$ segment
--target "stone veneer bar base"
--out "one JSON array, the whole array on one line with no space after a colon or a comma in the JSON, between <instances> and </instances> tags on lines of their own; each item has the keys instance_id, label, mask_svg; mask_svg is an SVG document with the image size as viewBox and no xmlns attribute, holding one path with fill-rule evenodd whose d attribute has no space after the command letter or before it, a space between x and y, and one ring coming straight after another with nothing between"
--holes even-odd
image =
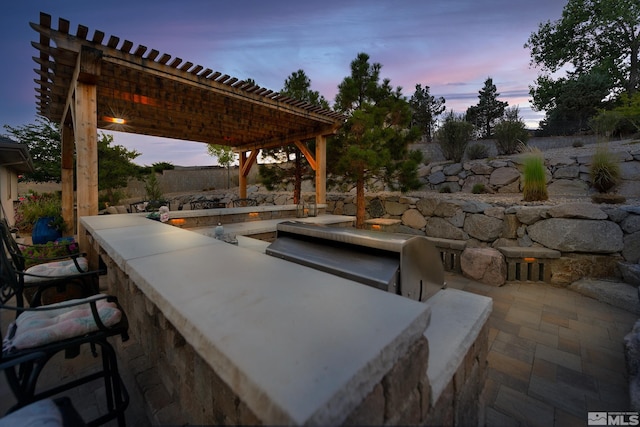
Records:
<instances>
[{"instance_id":1,"label":"stone veneer bar base","mask_svg":"<svg viewBox=\"0 0 640 427\"><path fill-rule=\"evenodd\" d=\"M106 279L109 292L117 295L129 317L132 341L117 345L123 368L133 374L136 384L127 386L139 387L143 394L150 421L155 424L273 424L271 420L263 418L251 410L240 390L242 385L223 378L200 354L201 350L191 344L126 271L127 257L134 261L134 255L113 252L117 242L104 250L96 239L90 239L109 270ZM479 403L486 373L487 333L486 313L492 309L483 297L466 294L483 308L471 327L463 321L458 328L463 334L456 334L456 351L429 350L430 346L442 347L446 342L439 342L438 333L432 336L428 333L409 341L408 347L393 349L397 354L382 372L371 371L371 378L380 378L372 382L363 381L359 387L351 392L359 402L345 413L327 414L340 424L457 424L461 425L476 424L481 414ZM304 423L313 424L335 424L326 418L312 416ZM436 379L429 369L430 365L439 366L440 378ZM272 351L263 347L264 353L259 352L252 357L269 357ZM455 318L455 313L450 312L443 320ZM442 375L449 378L442 389ZM326 367L335 372L339 365ZM435 295L434 304L443 298ZM170 236L175 236L174 231L169 230ZM433 319L435 325L443 322ZM113 234L113 229L103 235ZM127 229L132 235L135 229ZM449 290L443 296L451 296Z\"/></svg>"}]
</instances>

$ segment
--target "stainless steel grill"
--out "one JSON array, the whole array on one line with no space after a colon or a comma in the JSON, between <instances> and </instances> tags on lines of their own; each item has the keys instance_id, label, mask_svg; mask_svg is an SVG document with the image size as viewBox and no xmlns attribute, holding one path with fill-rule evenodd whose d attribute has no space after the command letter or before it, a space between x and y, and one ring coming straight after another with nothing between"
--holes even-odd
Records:
<instances>
[{"instance_id":1,"label":"stainless steel grill","mask_svg":"<svg viewBox=\"0 0 640 427\"><path fill-rule=\"evenodd\" d=\"M266 250L267 254L323 271L416 300L423 301L444 287L444 271L439 252L431 242L424 237L329 226L307 224L296 222L284 222L277 225L276 239Z\"/></svg>"}]
</instances>

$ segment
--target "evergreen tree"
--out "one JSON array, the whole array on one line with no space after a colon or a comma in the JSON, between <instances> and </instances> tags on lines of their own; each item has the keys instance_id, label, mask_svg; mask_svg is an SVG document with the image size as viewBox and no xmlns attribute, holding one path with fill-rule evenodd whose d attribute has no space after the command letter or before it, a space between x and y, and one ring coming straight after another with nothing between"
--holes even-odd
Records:
<instances>
[{"instance_id":1,"label":"evergreen tree","mask_svg":"<svg viewBox=\"0 0 640 427\"><path fill-rule=\"evenodd\" d=\"M475 106L469 107L466 114L467 120L474 124L478 129L481 135L486 138L490 138L492 134L492 128L495 121L503 116L505 109L509 103L497 100L499 95L491 77L488 77L485 81L484 87L478 92L479 103Z\"/></svg>"},{"instance_id":2,"label":"evergreen tree","mask_svg":"<svg viewBox=\"0 0 640 427\"><path fill-rule=\"evenodd\" d=\"M435 129L435 125L437 121L437 117L445 111L445 99L442 97L437 98L429 94L429 85L422 88L421 84L417 84L415 88L416 89L409 102L413 113L413 124L419 128L424 136L426 136L427 142L432 142Z\"/></svg>"},{"instance_id":3,"label":"evergreen tree","mask_svg":"<svg viewBox=\"0 0 640 427\"><path fill-rule=\"evenodd\" d=\"M351 76L345 78L339 86L339 91L336 97L335 107L349 117L336 136L327 154L328 160L328 167L345 181L356 185L356 227L362 228L365 218L365 183L373 178L383 178L389 181L393 178L402 177L405 190L420 184L411 181L411 177L415 176L417 164L407 151L407 145L416 140L419 132L417 128L409 129L411 118L411 110L409 104L402 95L400 87L393 89L388 78L379 82L381 65L377 63L369 64L369 56L365 53L359 53L355 60L351 62ZM406 165L412 166L413 170L407 170Z\"/></svg>"},{"instance_id":4,"label":"evergreen tree","mask_svg":"<svg viewBox=\"0 0 640 427\"><path fill-rule=\"evenodd\" d=\"M288 146L267 150L263 150L262 157L275 159L278 164L283 164L282 168L276 165L271 167L261 166L260 171L261 176L265 185L270 186L275 182L285 182L293 176L294 180L294 203L299 203L301 196L301 186L303 177L307 176L311 176L311 169L306 162L302 162L302 154L299 148L293 144ZM289 97L328 109L329 105L326 99L317 91L311 90L311 80L301 68L291 74L285 81L283 89L278 93ZM294 168L289 168L287 164L293 157L295 163ZM301 141L302 143L313 144L316 142L312 142Z\"/></svg>"}]
</instances>

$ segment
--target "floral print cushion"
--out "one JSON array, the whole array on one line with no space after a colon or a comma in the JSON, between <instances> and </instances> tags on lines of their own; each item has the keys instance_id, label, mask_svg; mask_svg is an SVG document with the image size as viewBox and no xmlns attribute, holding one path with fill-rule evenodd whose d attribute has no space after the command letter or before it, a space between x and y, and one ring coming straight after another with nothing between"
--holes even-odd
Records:
<instances>
[{"instance_id":1,"label":"floral print cushion","mask_svg":"<svg viewBox=\"0 0 640 427\"><path fill-rule=\"evenodd\" d=\"M63 417L55 402L51 399L45 399L30 404L0 419L0 427L13 427L17 426L26 427L54 427L63 426Z\"/></svg>"},{"instance_id":2,"label":"floral print cushion","mask_svg":"<svg viewBox=\"0 0 640 427\"><path fill-rule=\"evenodd\" d=\"M88 261L86 257L78 257L76 260L81 270L80 272L72 259L40 264L31 267L26 270L24 278L25 283L32 283L40 281L47 280L47 277L59 277L68 276L89 271L88 270ZM39 276L47 276L45 277L38 277L30 276L27 274L31 274Z\"/></svg>"},{"instance_id":3,"label":"floral print cushion","mask_svg":"<svg viewBox=\"0 0 640 427\"><path fill-rule=\"evenodd\" d=\"M51 310L37 310L24 312L10 325L8 333L3 343L3 351L10 351L36 347L50 343L74 337L79 337L99 329L95 321L89 303ZM116 325L122 319L122 314L116 304L105 299L99 299L96 304L100 319L104 325L108 327ZM46 307L55 307L81 301L90 301L105 295L99 294L80 300L72 300L60 303L47 305Z\"/></svg>"}]
</instances>

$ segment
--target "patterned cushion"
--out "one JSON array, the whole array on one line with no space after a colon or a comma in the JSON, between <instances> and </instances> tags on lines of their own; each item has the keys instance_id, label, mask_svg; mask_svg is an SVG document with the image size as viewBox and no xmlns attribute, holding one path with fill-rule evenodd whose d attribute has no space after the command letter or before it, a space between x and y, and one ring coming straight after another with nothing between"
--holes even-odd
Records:
<instances>
[{"instance_id":1,"label":"patterned cushion","mask_svg":"<svg viewBox=\"0 0 640 427\"><path fill-rule=\"evenodd\" d=\"M53 342L84 335L99 329L95 321L89 303L70 307L64 307L53 310L39 310L23 312L10 326L3 344L3 351L10 351L36 347ZM118 323L122 319L122 314L115 303L109 302L105 299L100 299L96 304L100 319L105 326L109 327ZM46 307L54 307L80 301L89 301L105 295L98 294L84 299L72 300L60 303L47 305Z\"/></svg>"},{"instance_id":2,"label":"patterned cushion","mask_svg":"<svg viewBox=\"0 0 640 427\"><path fill-rule=\"evenodd\" d=\"M45 399L33 403L7 415L0 419L0 427L54 427L63 426L63 418L61 413L54 401L50 399Z\"/></svg>"},{"instance_id":3,"label":"patterned cushion","mask_svg":"<svg viewBox=\"0 0 640 427\"><path fill-rule=\"evenodd\" d=\"M88 271L88 261L86 257L80 257L76 260L82 271L79 272L73 260L65 260L34 265L26 270L25 273L41 276L47 276L45 277L36 277L25 275L24 278L25 283L32 283L45 280L48 277L61 277L68 276Z\"/></svg>"}]
</instances>

